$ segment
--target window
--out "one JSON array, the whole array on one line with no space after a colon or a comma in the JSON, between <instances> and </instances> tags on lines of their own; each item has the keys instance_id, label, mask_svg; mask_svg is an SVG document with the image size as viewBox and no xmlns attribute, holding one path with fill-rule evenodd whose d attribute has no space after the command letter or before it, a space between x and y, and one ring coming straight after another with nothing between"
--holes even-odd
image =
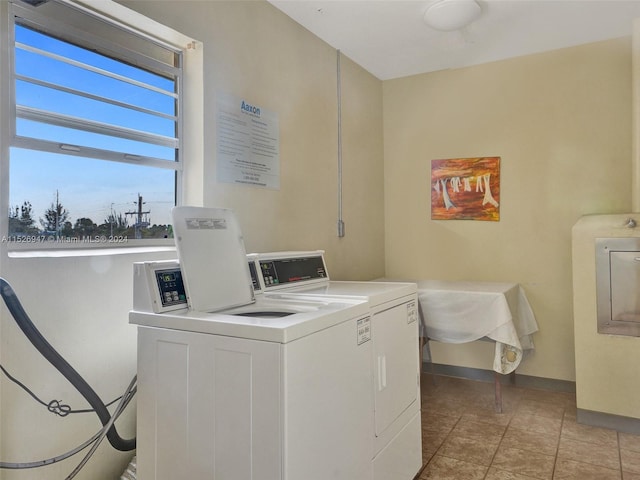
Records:
<instances>
[{"instance_id":1,"label":"window","mask_svg":"<svg viewBox=\"0 0 640 480\"><path fill-rule=\"evenodd\" d=\"M146 240L171 239L170 211L180 197L182 166L182 77L183 51L156 41L148 36L90 14L72 3L51 0L34 7L18 2L11 5L13 90L11 106L13 134L10 141L8 241L17 243L74 244L80 246L120 246Z\"/></svg>"}]
</instances>

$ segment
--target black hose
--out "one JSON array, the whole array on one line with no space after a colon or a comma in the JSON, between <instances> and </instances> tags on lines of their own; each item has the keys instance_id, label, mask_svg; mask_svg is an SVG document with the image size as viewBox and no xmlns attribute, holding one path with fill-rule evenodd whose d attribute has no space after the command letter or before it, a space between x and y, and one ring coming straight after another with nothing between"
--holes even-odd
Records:
<instances>
[{"instance_id":1,"label":"black hose","mask_svg":"<svg viewBox=\"0 0 640 480\"><path fill-rule=\"evenodd\" d=\"M22 306L13 289L5 279L0 278L0 293L7 307L17 324L32 344L77 390L86 400L96 412L103 426L107 425L111 419L111 415L106 406L97 394L75 369L60 355L38 330L32 322ZM129 451L136 448L136 439L123 439L118 433L114 424L107 433L107 437L111 445L119 451Z\"/></svg>"}]
</instances>

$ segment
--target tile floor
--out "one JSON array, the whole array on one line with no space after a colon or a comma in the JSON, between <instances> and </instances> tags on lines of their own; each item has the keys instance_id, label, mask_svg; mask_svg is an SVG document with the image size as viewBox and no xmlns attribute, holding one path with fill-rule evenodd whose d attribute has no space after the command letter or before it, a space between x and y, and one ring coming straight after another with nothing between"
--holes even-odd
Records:
<instances>
[{"instance_id":1,"label":"tile floor","mask_svg":"<svg viewBox=\"0 0 640 480\"><path fill-rule=\"evenodd\" d=\"M551 480L568 479L591 480L640 480L640 436L577 424L575 394L538 390L503 384L503 414L494 414L494 387L491 383L437 376L434 384L431 375L425 374L422 379L423 425L423 461L428 462L418 479L457 480Z\"/></svg>"}]
</instances>

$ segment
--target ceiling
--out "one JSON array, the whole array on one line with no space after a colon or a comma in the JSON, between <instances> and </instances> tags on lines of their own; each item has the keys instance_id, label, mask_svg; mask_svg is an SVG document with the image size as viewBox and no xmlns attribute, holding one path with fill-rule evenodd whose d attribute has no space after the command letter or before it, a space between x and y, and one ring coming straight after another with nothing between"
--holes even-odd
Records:
<instances>
[{"instance_id":1,"label":"ceiling","mask_svg":"<svg viewBox=\"0 0 640 480\"><path fill-rule=\"evenodd\" d=\"M272 4L301 25L382 80L390 79L451 68L457 68L587 43L631 35L633 18L640 18L640 0L478 0L482 10L479 18L462 30L443 32L432 29L423 22L424 12L433 0L268 0Z\"/></svg>"}]
</instances>

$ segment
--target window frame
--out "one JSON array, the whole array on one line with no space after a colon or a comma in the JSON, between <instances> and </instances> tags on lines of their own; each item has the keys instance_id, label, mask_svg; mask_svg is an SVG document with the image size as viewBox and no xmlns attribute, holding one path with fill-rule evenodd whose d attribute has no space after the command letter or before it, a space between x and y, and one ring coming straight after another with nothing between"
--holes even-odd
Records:
<instances>
[{"instance_id":1,"label":"window frame","mask_svg":"<svg viewBox=\"0 0 640 480\"><path fill-rule=\"evenodd\" d=\"M10 0L0 7L0 15L5 18L3 31L0 39L2 60L0 64L0 127L4 127L0 136L0 149L2 156L0 167L0 204L5 212L9 212L10 164L10 148L16 147L111 161L175 170L175 201L178 206L185 202L184 187L187 167L184 159L189 155L194 159L189 162L194 167L202 166L202 117L197 110L185 117L185 103L192 105L202 101L202 44L119 4L110 1L97 4L86 0L49 0L74 9L132 33L136 36L181 53L182 71L176 78L176 90L181 99L178 103L176 131L177 153L175 161L138 156L120 155L104 150L81 147L80 151L67 150L60 145L16 135L16 104L14 56L15 46L14 30L16 22L29 27L33 21L47 34L56 36L56 28L61 28L58 20L49 20L38 13L37 7L30 7L16 0ZM35 250L69 250L124 249L174 246L174 239L131 239L130 242L117 244L39 243L11 243L7 241L0 242L0 249L5 249L8 253ZM8 239L8 214L0 217L0 239ZM78 35L78 30L74 28L73 43L82 45L85 33ZM196 188L191 197L196 199L195 204L202 203L202 190ZM90 43L95 40L92 34L86 33ZM187 96L185 86L189 85L192 90ZM185 139L184 133L193 130ZM2 85L3 81L9 81L10 85Z\"/></svg>"}]
</instances>

